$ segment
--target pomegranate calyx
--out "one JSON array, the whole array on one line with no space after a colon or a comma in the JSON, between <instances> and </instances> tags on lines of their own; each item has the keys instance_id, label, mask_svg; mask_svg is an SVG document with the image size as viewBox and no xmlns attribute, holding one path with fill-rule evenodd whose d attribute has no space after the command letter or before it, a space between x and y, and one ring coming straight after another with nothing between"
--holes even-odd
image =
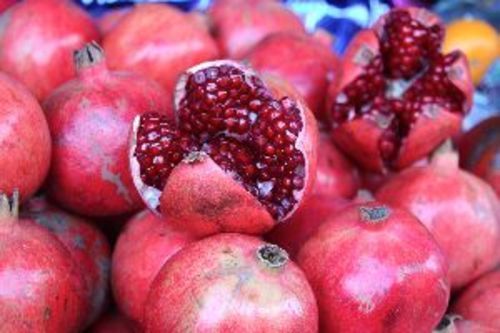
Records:
<instances>
[{"instance_id":1,"label":"pomegranate calyx","mask_svg":"<svg viewBox=\"0 0 500 333\"><path fill-rule=\"evenodd\" d=\"M4 220L5 219L9 220L10 218L17 219L19 212L19 193L16 189L10 197L5 193L0 193L0 219Z\"/></svg>"},{"instance_id":2,"label":"pomegranate calyx","mask_svg":"<svg viewBox=\"0 0 500 333\"><path fill-rule=\"evenodd\" d=\"M266 244L262 246L257 250L257 258L267 266L270 268L278 268L284 266L289 260L289 256L287 252L283 249L276 245L272 244Z\"/></svg>"},{"instance_id":3,"label":"pomegranate calyx","mask_svg":"<svg viewBox=\"0 0 500 333\"><path fill-rule=\"evenodd\" d=\"M367 223L374 224L378 224L388 219L391 213L390 209L386 206L374 206L368 207L360 206L359 211L360 220Z\"/></svg>"},{"instance_id":4,"label":"pomegranate calyx","mask_svg":"<svg viewBox=\"0 0 500 333\"><path fill-rule=\"evenodd\" d=\"M95 41L91 41L93 42L88 43L80 49L75 51L73 56L75 67L78 71L84 70L84 69L93 67L97 65L105 62L104 51L100 45Z\"/></svg>"},{"instance_id":5,"label":"pomegranate calyx","mask_svg":"<svg viewBox=\"0 0 500 333\"><path fill-rule=\"evenodd\" d=\"M431 161L432 165L443 170L455 170L459 168L459 157L458 153L454 150L452 140L447 140L432 153Z\"/></svg>"},{"instance_id":6,"label":"pomegranate calyx","mask_svg":"<svg viewBox=\"0 0 500 333\"><path fill-rule=\"evenodd\" d=\"M439 324L433 332L434 333L443 333L454 332L455 323L453 323L457 320L461 320L462 318L461 316L453 314L448 314L443 317L443 318Z\"/></svg>"}]
</instances>

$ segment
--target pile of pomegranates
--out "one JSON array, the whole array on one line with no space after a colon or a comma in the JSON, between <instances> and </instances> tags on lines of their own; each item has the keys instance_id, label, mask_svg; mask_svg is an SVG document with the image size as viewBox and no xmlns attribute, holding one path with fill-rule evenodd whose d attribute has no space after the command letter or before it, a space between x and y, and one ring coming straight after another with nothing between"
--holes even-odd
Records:
<instances>
[{"instance_id":1,"label":"pile of pomegranates","mask_svg":"<svg viewBox=\"0 0 500 333\"><path fill-rule=\"evenodd\" d=\"M278 0L213 0L205 12L185 12L166 4L142 4L110 10L102 17L93 17L69 0L0 1L0 290L0 332L13 333L267 332L285 333L500 333L500 117L489 118L468 132L462 132L462 119L471 107L474 90L466 56L459 51L442 52L445 30L441 19L425 8L405 7L389 10L372 25L357 33L342 56L331 50L335 37L324 31L309 32L299 17Z\"/></svg>"}]
</instances>

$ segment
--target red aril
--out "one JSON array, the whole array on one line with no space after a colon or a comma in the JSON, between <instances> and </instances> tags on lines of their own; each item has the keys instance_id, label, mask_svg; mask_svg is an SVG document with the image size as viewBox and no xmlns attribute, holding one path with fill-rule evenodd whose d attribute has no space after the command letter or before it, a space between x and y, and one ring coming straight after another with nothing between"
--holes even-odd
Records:
<instances>
[{"instance_id":1,"label":"red aril","mask_svg":"<svg viewBox=\"0 0 500 333\"><path fill-rule=\"evenodd\" d=\"M2 25L0 32L0 69L23 82L38 99L43 100L54 88L74 77L74 71L72 65L72 54L74 50L93 40L99 40L100 36L90 17L84 11L68 0L24 0L11 7L9 11L3 13L0 18Z\"/></svg>"},{"instance_id":2,"label":"red aril","mask_svg":"<svg viewBox=\"0 0 500 333\"><path fill-rule=\"evenodd\" d=\"M168 220L162 220L154 216L151 212L146 211L138 214L127 223L119 237L113 253L112 268L112 285L115 301L122 312L129 318L138 323L142 322L144 311L144 305L152 283L158 273L167 260L186 245L194 241L194 237L184 232L176 230L170 225Z\"/></svg>"},{"instance_id":3,"label":"red aril","mask_svg":"<svg viewBox=\"0 0 500 333\"><path fill-rule=\"evenodd\" d=\"M447 264L441 250L424 226L414 217L405 211L382 205L376 202L354 205L340 212L321 225L318 230L304 245L298 254L298 263L305 273L316 295L320 316L320 331L332 333L350 333L369 332L373 333L396 332L428 333L438 324L445 312L448 304L450 289L447 277Z\"/></svg>"},{"instance_id":4,"label":"red aril","mask_svg":"<svg viewBox=\"0 0 500 333\"><path fill-rule=\"evenodd\" d=\"M438 152L433 158L430 165L426 166L409 168L394 176L380 188L376 195L378 200L407 210L415 215L428 229L442 248L449 261L450 267L450 280L452 288L456 290L464 286L500 263L500 203L491 187L483 181L475 176L458 168L458 156L452 152Z\"/></svg>"},{"instance_id":5,"label":"red aril","mask_svg":"<svg viewBox=\"0 0 500 333\"><path fill-rule=\"evenodd\" d=\"M59 209L48 202L42 197L38 197L30 200L24 205L21 214L23 218L29 219L53 233L69 252L85 281L85 291L90 307L85 313L85 326L87 326L95 321L100 315L107 303L109 275L110 267L110 247L107 240L100 230L89 221L69 214Z\"/></svg>"},{"instance_id":6,"label":"red aril","mask_svg":"<svg viewBox=\"0 0 500 333\"><path fill-rule=\"evenodd\" d=\"M443 26L438 17L425 9L408 7L392 10L378 21L373 28L364 30L357 34L349 46L343 58L342 75L331 86L329 93L329 103L333 138L341 148L367 170L381 172L388 168L401 169L410 165L427 155L446 139L460 132L463 115L470 110L473 88L466 57L459 51L448 54L440 53L444 30Z\"/></svg>"},{"instance_id":7,"label":"red aril","mask_svg":"<svg viewBox=\"0 0 500 333\"><path fill-rule=\"evenodd\" d=\"M68 251L62 243L46 229L39 226L30 220L17 218L17 199L15 195L11 204L5 195L0 194L0 319L2 332L30 333L35 332L75 332L81 329L88 304L84 294L85 287L83 278L74 263Z\"/></svg>"},{"instance_id":8,"label":"red aril","mask_svg":"<svg viewBox=\"0 0 500 333\"><path fill-rule=\"evenodd\" d=\"M277 80L267 80L265 84L251 69L232 61L224 60L203 63L190 69L182 75L176 87L175 120L151 112L135 118L133 130L133 140L130 151L132 173L136 186L149 208L166 216L170 222L199 236L223 232L261 234L271 229L276 223L290 217L299 206L313 184L316 167L317 126L313 116L294 91Z\"/></svg>"},{"instance_id":9,"label":"red aril","mask_svg":"<svg viewBox=\"0 0 500 333\"><path fill-rule=\"evenodd\" d=\"M33 96L23 85L0 72L0 192L11 194L17 189L23 201L35 193L41 185L48 171L50 162L51 146L49 129L41 107Z\"/></svg>"},{"instance_id":10,"label":"red aril","mask_svg":"<svg viewBox=\"0 0 500 333\"><path fill-rule=\"evenodd\" d=\"M100 318L88 331L90 333L133 333L139 331L131 321L120 313L108 313Z\"/></svg>"},{"instance_id":11,"label":"red aril","mask_svg":"<svg viewBox=\"0 0 500 333\"><path fill-rule=\"evenodd\" d=\"M212 22L215 37L224 57L235 59L241 59L258 43L266 37L274 33L285 32L305 33L305 30L299 18L285 7L279 1L265 0L215 0L209 9L209 16Z\"/></svg>"},{"instance_id":12,"label":"red aril","mask_svg":"<svg viewBox=\"0 0 500 333\"><path fill-rule=\"evenodd\" d=\"M128 165L128 137L133 119L137 115L148 112L170 115L171 110L164 91L154 81L130 72L117 72L108 70L102 49L96 43L90 43L75 53L75 67L79 76L55 90L44 102L44 106L52 136L53 148L51 169L47 185L50 198L68 210L89 216L110 216L134 212L142 207L142 202L133 184Z\"/></svg>"},{"instance_id":13,"label":"red aril","mask_svg":"<svg viewBox=\"0 0 500 333\"><path fill-rule=\"evenodd\" d=\"M127 69L147 76L157 81L168 93L169 98L173 98L174 86L179 75L185 70L201 62L218 58L219 54L218 48L206 28L202 26L197 22L193 22L193 18L173 7L160 4L142 4L134 7L129 13L122 17L115 27L104 36L103 45L107 55L110 67L114 69Z\"/></svg>"},{"instance_id":14,"label":"red aril","mask_svg":"<svg viewBox=\"0 0 500 333\"><path fill-rule=\"evenodd\" d=\"M267 244L257 238L238 234L220 234L194 243L180 251L165 264L153 283L146 305L145 318L146 331L150 333L165 332L173 333L190 332L268 332L283 333L294 332L315 333L318 329L318 317L317 308L313 293L302 271L288 259L286 252L275 245Z\"/></svg>"},{"instance_id":15,"label":"red aril","mask_svg":"<svg viewBox=\"0 0 500 333\"><path fill-rule=\"evenodd\" d=\"M494 328L484 326L474 321L464 320L461 316L453 315L446 315L438 326L432 333L498 333L498 330Z\"/></svg>"},{"instance_id":16,"label":"red aril","mask_svg":"<svg viewBox=\"0 0 500 333\"><path fill-rule=\"evenodd\" d=\"M305 34L284 32L270 35L264 39L253 48L246 57L252 67L260 72L278 76L290 82L304 98L310 108L317 118L324 118L324 113L325 97L329 83L333 80L337 73L339 65L339 59L330 49L330 48L314 38Z\"/></svg>"}]
</instances>

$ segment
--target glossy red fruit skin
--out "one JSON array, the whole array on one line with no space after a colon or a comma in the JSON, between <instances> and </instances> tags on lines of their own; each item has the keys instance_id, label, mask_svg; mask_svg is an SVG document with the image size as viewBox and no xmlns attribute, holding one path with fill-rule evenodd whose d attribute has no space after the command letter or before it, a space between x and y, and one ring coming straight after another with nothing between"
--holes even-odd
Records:
<instances>
[{"instance_id":1,"label":"glossy red fruit skin","mask_svg":"<svg viewBox=\"0 0 500 333\"><path fill-rule=\"evenodd\" d=\"M257 255L258 251L266 244L258 238L236 234L220 234L197 242L180 251L164 265L154 282L147 300L145 315L146 332L169 332L173 333L190 331L203 332L278 332L317 332L317 308L312 291L301 270L280 252L279 257L284 262L274 263L274 267ZM284 251L274 246L273 250Z\"/></svg>"},{"instance_id":2,"label":"glossy red fruit skin","mask_svg":"<svg viewBox=\"0 0 500 333\"><path fill-rule=\"evenodd\" d=\"M460 162L460 166L482 178L494 188L498 196L500 196L500 116L496 116L488 119L482 122L461 137L459 142Z\"/></svg>"},{"instance_id":3,"label":"glossy red fruit skin","mask_svg":"<svg viewBox=\"0 0 500 333\"><path fill-rule=\"evenodd\" d=\"M119 308L127 317L139 323L143 320L144 305L152 283L159 271L169 258L190 243L194 242L195 238L187 233L173 228L168 221L160 219L147 210L136 215L127 223L119 237L113 253L112 270L112 285L114 297Z\"/></svg>"},{"instance_id":4,"label":"glossy red fruit skin","mask_svg":"<svg viewBox=\"0 0 500 333\"><path fill-rule=\"evenodd\" d=\"M500 271L497 270L484 275L467 287L458 297L452 307L452 311L464 317L465 319L474 321L485 326L500 330Z\"/></svg>"},{"instance_id":5,"label":"glossy red fruit skin","mask_svg":"<svg viewBox=\"0 0 500 333\"><path fill-rule=\"evenodd\" d=\"M219 58L219 52L216 43L209 34L206 28L194 23L190 16L172 7L159 4L144 4L138 5L122 18L116 26L104 36L103 45L106 52L109 65L113 69L127 69L145 75L157 81L167 92L172 101L176 81L179 75L188 68L204 61Z\"/></svg>"},{"instance_id":6,"label":"glossy red fruit skin","mask_svg":"<svg viewBox=\"0 0 500 333\"><path fill-rule=\"evenodd\" d=\"M33 221L53 233L62 244L66 247L84 279L86 296L90 305L90 309L84 313L86 317L84 322L86 327L97 319L107 304L109 274L110 270L110 261L111 253L110 247L106 238L102 232L89 221L84 219L67 213L47 202L45 198L41 197L30 199L24 206L21 215Z\"/></svg>"},{"instance_id":7,"label":"glossy red fruit skin","mask_svg":"<svg viewBox=\"0 0 500 333\"><path fill-rule=\"evenodd\" d=\"M0 69L23 82L36 97L41 101L55 88L66 81L74 77L74 71L72 65L72 53L88 42L101 39L99 33L91 19L84 11L68 0L27 0L18 3L2 14L2 28L0 32Z\"/></svg>"},{"instance_id":8,"label":"glossy red fruit skin","mask_svg":"<svg viewBox=\"0 0 500 333\"><path fill-rule=\"evenodd\" d=\"M399 170L409 166L429 154L443 141L459 133L463 116L449 111L440 106L433 109L429 117L420 117L413 125L410 133L403 142L396 157L389 165L385 164L378 147L378 141L387 126L387 121L381 117L364 117L349 122L332 131L333 140L350 156L356 160L364 169L375 172L387 172L387 168ZM353 80L364 72L364 68L371 59L377 55L381 54L379 38L382 34L383 26L389 14L381 16L372 28L361 30L351 41L343 56L341 66L341 75L337 76L328 89L327 108L331 108L334 100ZM463 110L467 111L471 108L474 89L471 78L466 57L460 53L459 58L453 66L448 76L452 83L458 87L465 97ZM407 7L403 9L409 12L411 16L426 26L431 26L436 23L441 24L437 16L424 8Z\"/></svg>"},{"instance_id":9,"label":"glossy red fruit skin","mask_svg":"<svg viewBox=\"0 0 500 333\"><path fill-rule=\"evenodd\" d=\"M209 14L214 30L214 34L223 56L227 58L236 59L241 59L258 43L267 36L280 32L286 32L305 33L304 26L297 16L286 8L280 2L263 0L253 1L238 0L234 1L223 0L213 1L213 3L209 9Z\"/></svg>"},{"instance_id":10,"label":"glossy red fruit skin","mask_svg":"<svg viewBox=\"0 0 500 333\"><path fill-rule=\"evenodd\" d=\"M287 251L292 259L294 259L303 245L317 230L323 223L349 205L349 201L340 197L314 194L306 199L304 203L290 219L280 223L264 236L266 240L283 248Z\"/></svg>"},{"instance_id":11,"label":"glossy red fruit skin","mask_svg":"<svg viewBox=\"0 0 500 333\"><path fill-rule=\"evenodd\" d=\"M305 244L298 255L298 263L305 273L315 292L320 314L320 331L334 333L381 332L430 332L439 322L446 310L450 292L447 276L447 266L446 261L439 247L425 228L416 218L404 211L385 206L375 202L370 202L352 206L329 219ZM371 214L381 213L372 218Z\"/></svg>"},{"instance_id":12,"label":"glossy red fruit skin","mask_svg":"<svg viewBox=\"0 0 500 333\"><path fill-rule=\"evenodd\" d=\"M134 323L120 313L108 313L103 316L89 329L88 333L131 333L138 332L138 330L135 326Z\"/></svg>"},{"instance_id":13,"label":"glossy red fruit skin","mask_svg":"<svg viewBox=\"0 0 500 333\"><path fill-rule=\"evenodd\" d=\"M165 113L171 112L165 93L154 81L130 72L109 71L98 44L89 44L80 50L85 58L82 65L76 65L78 74L77 78L66 83L54 91L43 104L52 136L53 147L51 168L47 184L49 197L66 209L87 216L111 216L134 212L142 208L142 202L133 184L129 171L127 150L128 146L128 138L132 122L136 115L150 111ZM90 50L92 61L84 50Z\"/></svg>"},{"instance_id":14,"label":"glossy red fruit skin","mask_svg":"<svg viewBox=\"0 0 500 333\"><path fill-rule=\"evenodd\" d=\"M25 86L0 72L0 192L11 194L17 189L21 195L21 200L25 200L35 193L44 180L49 168L51 149L51 145L49 129L41 107Z\"/></svg>"},{"instance_id":15,"label":"glossy red fruit skin","mask_svg":"<svg viewBox=\"0 0 500 333\"><path fill-rule=\"evenodd\" d=\"M62 243L45 229L37 225L32 221L1 217L0 222L0 281L0 317L2 324L2 332L11 333L52 332L75 332L82 328L84 314L87 308L88 304L82 292L84 285L83 279L73 262L69 253Z\"/></svg>"},{"instance_id":16,"label":"glossy red fruit skin","mask_svg":"<svg viewBox=\"0 0 500 333\"><path fill-rule=\"evenodd\" d=\"M326 92L329 84L336 76L339 66L339 60L337 55L331 51L329 47L313 37L302 34L285 32L270 35L257 44L249 53L246 57L252 67L260 72L278 76L290 82L304 98L306 102L317 118L324 118L324 109Z\"/></svg>"},{"instance_id":17,"label":"glossy red fruit skin","mask_svg":"<svg viewBox=\"0 0 500 333\"><path fill-rule=\"evenodd\" d=\"M500 262L500 205L499 200L490 186L482 180L471 174L458 168L458 158L454 152L444 152L434 156L429 166L410 168L395 176L380 188L376 195L378 200L403 208L413 213L428 229L442 248L450 263L450 280L452 289L457 290L493 268Z\"/></svg>"}]
</instances>

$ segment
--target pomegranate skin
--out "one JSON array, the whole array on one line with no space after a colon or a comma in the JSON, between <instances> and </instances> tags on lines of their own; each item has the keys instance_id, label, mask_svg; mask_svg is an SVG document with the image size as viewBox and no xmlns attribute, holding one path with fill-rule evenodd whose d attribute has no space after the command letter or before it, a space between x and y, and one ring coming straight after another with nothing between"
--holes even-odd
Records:
<instances>
[{"instance_id":1,"label":"pomegranate skin","mask_svg":"<svg viewBox=\"0 0 500 333\"><path fill-rule=\"evenodd\" d=\"M352 206L333 216L305 243L298 256L298 262L304 271L316 294L320 316L320 331L333 333L337 332L348 333L402 332L428 333L439 323L447 308L450 291L447 275L447 266L446 261L439 247L426 229L416 218L404 211L372 202Z\"/></svg>"},{"instance_id":2,"label":"pomegranate skin","mask_svg":"<svg viewBox=\"0 0 500 333\"><path fill-rule=\"evenodd\" d=\"M114 9L107 12L97 20L97 25L102 35L104 36L112 30L121 20L124 16L130 12L130 8L125 7L125 8Z\"/></svg>"},{"instance_id":3,"label":"pomegranate skin","mask_svg":"<svg viewBox=\"0 0 500 333\"><path fill-rule=\"evenodd\" d=\"M304 34L290 33L283 32L270 35L264 39L254 47L246 57L251 66L262 73L267 73L281 77L291 83L304 98L306 102L317 118L323 119L324 115L324 100L329 83L333 80L337 73L339 65L339 59L326 45L312 37Z\"/></svg>"},{"instance_id":4,"label":"pomegranate skin","mask_svg":"<svg viewBox=\"0 0 500 333\"><path fill-rule=\"evenodd\" d=\"M83 279L73 262L68 251L58 239L45 229L26 219L19 220L14 216L5 215L6 200L5 196L0 196L0 270L0 318L2 332L11 333L56 332L75 332L81 329L88 304L82 292L85 288Z\"/></svg>"},{"instance_id":5,"label":"pomegranate skin","mask_svg":"<svg viewBox=\"0 0 500 333\"><path fill-rule=\"evenodd\" d=\"M496 329L491 327L487 327L477 322L468 320L464 320L461 316L455 315L446 315L441 322L437 328L433 333L496 333L499 331Z\"/></svg>"},{"instance_id":6,"label":"pomegranate skin","mask_svg":"<svg viewBox=\"0 0 500 333\"><path fill-rule=\"evenodd\" d=\"M188 15L172 7L161 4L143 4L136 6L118 22L116 26L104 36L103 45L107 55L110 67L114 69L125 69L140 73L157 81L168 92L168 96L172 99L176 80L183 71L201 62L218 58L219 54L217 46L205 27L197 23L193 23L193 19Z\"/></svg>"},{"instance_id":7,"label":"pomegranate skin","mask_svg":"<svg viewBox=\"0 0 500 333\"><path fill-rule=\"evenodd\" d=\"M2 27L0 34L0 69L23 82L36 97L41 101L56 87L73 77L72 56L73 51L80 48L87 42L100 39L100 35L89 16L81 9L67 0L24 0L13 6L1 15Z\"/></svg>"},{"instance_id":8,"label":"pomegranate skin","mask_svg":"<svg viewBox=\"0 0 500 333\"><path fill-rule=\"evenodd\" d=\"M16 190L20 192L21 200L25 200L35 193L44 180L49 168L51 149L51 145L49 129L41 107L33 96L23 85L0 72L0 192L11 194Z\"/></svg>"},{"instance_id":9,"label":"pomegranate skin","mask_svg":"<svg viewBox=\"0 0 500 333\"><path fill-rule=\"evenodd\" d=\"M108 313L103 316L89 329L88 333L130 333L139 332L132 322L126 317L119 313Z\"/></svg>"},{"instance_id":10,"label":"pomegranate skin","mask_svg":"<svg viewBox=\"0 0 500 333\"><path fill-rule=\"evenodd\" d=\"M136 215L127 223L119 237L113 253L112 278L112 285L115 301L122 312L129 318L140 324L143 318L144 305L152 283L159 271L168 259L181 249L195 240L192 236L184 232L176 230L171 226L168 220L161 220L147 210Z\"/></svg>"},{"instance_id":11,"label":"pomegranate skin","mask_svg":"<svg viewBox=\"0 0 500 333\"><path fill-rule=\"evenodd\" d=\"M465 134L460 139L459 145L460 159L460 165L467 170L475 174L483 179L491 185L500 197L500 116L496 116L485 120Z\"/></svg>"},{"instance_id":12,"label":"pomegranate skin","mask_svg":"<svg viewBox=\"0 0 500 333\"><path fill-rule=\"evenodd\" d=\"M450 269L449 273L451 285L454 290L461 288L482 274L494 268L500 261L500 203L494 192L489 185L475 176L458 168L458 157L452 152L446 152L435 155L429 166L410 168L393 177L385 184L379 190L376 194L378 200L407 210L415 215L428 229L442 248L449 261Z\"/></svg>"},{"instance_id":13,"label":"pomegranate skin","mask_svg":"<svg viewBox=\"0 0 500 333\"><path fill-rule=\"evenodd\" d=\"M289 220L280 223L265 235L265 239L270 242L278 245L286 250L292 259L295 258L303 244L314 234L321 224L325 222L331 217L349 205L349 201L340 197L314 194L307 198L305 202Z\"/></svg>"},{"instance_id":14,"label":"pomegranate skin","mask_svg":"<svg viewBox=\"0 0 500 333\"><path fill-rule=\"evenodd\" d=\"M236 234L220 234L197 242L180 251L166 263L153 283L146 305L145 318L146 333L167 332L173 333L191 331L206 332L317 332L317 308L313 293L303 273L293 262L289 261L285 251L274 245L266 244L258 238Z\"/></svg>"},{"instance_id":15,"label":"pomegranate skin","mask_svg":"<svg viewBox=\"0 0 500 333\"><path fill-rule=\"evenodd\" d=\"M108 292L108 286L110 266L110 247L106 238L102 232L89 221L69 214L48 203L44 197L38 197L32 199L25 204L21 213L22 216L33 221L39 225L47 229L56 236L59 241L66 247L84 279L86 296L90 305L90 309L84 313L86 318L84 322L86 327L96 320L102 312L106 304Z\"/></svg>"},{"instance_id":16,"label":"pomegranate skin","mask_svg":"<svg viewBox=\"0 0 500 333\"><path fill-rule=\"evenodd\" d=\"M4 11L18 1L16 0L0 0L0 13Z\"/></svg>"},{"instance_id":17,"label":"pomegranate skin","mask_svg":"<svg viewBox=\"0 0 500 333\"><path fill-rule=\"evenodd\" d=\"M500 329L500 271L497 270L484 275L466 288L459 296L456 301L452 306L452 310L466 319L474 321L482 325L496 329L498 333Z\"/></svg>"},{"instance_id":18,"label":"pomegranate skin","mask_svg":"<svg viewBox=\"0 0 500 333\"><path fill-rule=\"evenodd\" d=\"M99 217L119 215L138 211L142 206L142 202L133 184L128 165L128 138L132 122L135 116L147 112L172 113L164 91L154 81L130 72L109 71L101 48L96 44L90 43L80 50L75 57L75 65L79 77L66 83L53 92L43 104L51 132L53 145L52 162L47 187L50 198L66 209L82 215Z\"/></svg>"}]
</instances>

